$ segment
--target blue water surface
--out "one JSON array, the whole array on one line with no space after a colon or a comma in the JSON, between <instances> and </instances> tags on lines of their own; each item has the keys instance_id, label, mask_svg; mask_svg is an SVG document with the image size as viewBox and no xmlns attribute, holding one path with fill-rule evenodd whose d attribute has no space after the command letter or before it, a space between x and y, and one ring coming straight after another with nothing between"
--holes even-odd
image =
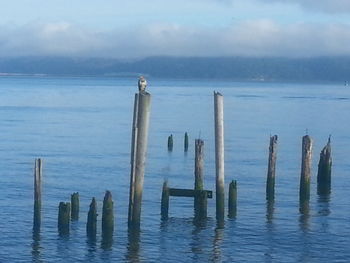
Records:
<instances>
[{"instance_id":1,"label":"blue water surface","mask_svg":"<svg viewBox=\"0 0 350 263\"><path fill-rule=\"evenodd\" d=\"M152 105L142 211L141 232L128 234L127 222L130 164L130 149L133 103L137 80L125 78L1 77L0 82L0 262L347 262L350 255L350 207L349 200L350 178L350 148L349 117L350 89L336 83L316 84L250 83L210 80L171 80L149 79L148 91L152 94ZM213 91L219 91L224 95L225 111L225 171L226 191L231 180L238 180L238 210L236 219L226 219L224 228L217 228L215 217L215 199L208 200L208 219L199 225L193 223L193 199L171 198L169 220L165 222L160 221L160 199L163 180L167 178L171 187L194 188L194 138L202 138L205 143L205 189L215 190L215 165ZM298 196L301 156L301 137L307 133L314 139L311 196L308 213L300 214ZM317 196L316 189L318 155L332 134L333 165L332 194L327 198ZM33 234L33 176L34 160L39 157L44 158L42 225L40 233ZM58 202L69 201L72 192L80 192L80 221L72 222L69 236L59 236L57 229ZM276 183L276 201L268 206L265 200L265 186L267 166L269 135L279 135ZM101 242L101 212L103 196L106 190L112 191L115 211L115 230L112 243L106 247ZM93 243L87 239L85 231L88 208L92 197L96 197L99 211L97 240ZM183 137L185 132L189 132L190 146L188 154L183 151ZM174 149L172 153L167 152L167 136L174 135Z\"/></svg>"}]
</instances>

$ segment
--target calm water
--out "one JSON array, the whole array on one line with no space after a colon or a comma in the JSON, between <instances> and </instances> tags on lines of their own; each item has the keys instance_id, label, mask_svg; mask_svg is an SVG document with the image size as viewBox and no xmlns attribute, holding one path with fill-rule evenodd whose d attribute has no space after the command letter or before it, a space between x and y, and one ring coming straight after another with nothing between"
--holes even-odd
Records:
<instances>
[{"instance_id":1,"label":"calm water","mask_svg":"<svg viewBox=\"0 0 350 263\"><path fill-rule=\"evenodd\" d=\"M136 90L136 79L88 78L27 78L1 77L0 82L0 248L0 262L233 262L348 262L350 239L350 205L349 200L350 174L350 123L348 117L350 98L350 88L335 84L318 85L270 83L247 83L208 81L149 80L149 91L152 95L151 123L144 190L141 232L137 235L128 234L127 225L131 125L134 94ZM194 139L199 137L205 140L205 189L215 189L213 109L213 90L221 91L225 100L226 186L233 178L238 181L238 211L236 220L226 220L224 229L217 229L215 217L215 200L208 200L208 219L199 226L193 224L193 199L172 198L170 204L170 220L162 223L160 219L160 199L163 180L167 177L171 187L193 188ZM303 215L299 213L298 195L301 149L301 138L307 131L314 139L313 172L309 212ZM333 161L332 193L329 199L319 198L316 193L316 174L319 153L332 133ZM44 158L42 226L41 232L37 237L32 234L33 177L34 160L37 156ZM59 201L69 201L71 192L80 192L81 202L80 220L72 224L69 237L60 237L57 232L57 214ZM272 207L267 207L265 200L265 187L269 134L279 134L276 188L276 200ZM115 234L110 248L101 246L100 224L103 195L106 189L111 190L115 204ZM88 242L84 233L88 208L92 197L97 197L99 213L97 242ZM191 143L187 156L183 151L183 135L187 130ZM167 136L174 134L174 151L169 155L166 146Z\"/></svg>"}]
</instances>

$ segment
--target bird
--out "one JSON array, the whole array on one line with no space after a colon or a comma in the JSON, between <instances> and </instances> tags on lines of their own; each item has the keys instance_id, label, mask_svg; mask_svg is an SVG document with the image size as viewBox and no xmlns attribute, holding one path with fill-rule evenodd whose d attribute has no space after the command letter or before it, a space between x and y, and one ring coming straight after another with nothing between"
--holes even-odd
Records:
<instances>
[{"instance_id":1,"label":"bird","mask_svg":"<svg viewBox=\"0 0 350 263\"><path fill-rule=\"evenodd\" d=\"M147 84L147 82L145 78L143 77L145 76L140 76L138 82L138 86L139 92L141 92L145 91Z\"/></svg>"}]
</instances>

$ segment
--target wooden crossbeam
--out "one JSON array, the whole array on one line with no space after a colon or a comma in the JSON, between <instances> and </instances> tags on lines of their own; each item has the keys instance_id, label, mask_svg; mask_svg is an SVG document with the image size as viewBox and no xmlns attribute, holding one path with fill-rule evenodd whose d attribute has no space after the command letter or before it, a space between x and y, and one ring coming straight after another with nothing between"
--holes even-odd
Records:
<instances>
[{"instance_id":1,"label":"wooden crossbeam","mask_svg":"<svg viewBox=\"0 0 350 263\"><path fill-rule=\"evenodd\" d=\"M212 191L206 190L201 190L185 189L173 188L169 188L169 196L186 197L194 197L200 195L200 193L205 192L206 192L207 196L207 198L212 198Z\"/></svg>"}]
</instances>

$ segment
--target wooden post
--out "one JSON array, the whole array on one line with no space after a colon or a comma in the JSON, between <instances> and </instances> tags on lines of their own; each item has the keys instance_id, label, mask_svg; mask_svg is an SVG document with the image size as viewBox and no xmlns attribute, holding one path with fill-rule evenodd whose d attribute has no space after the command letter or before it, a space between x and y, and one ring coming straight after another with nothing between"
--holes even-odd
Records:
<instances>
[{"instance_id":1,"label":"wooden post","mask_svg":"<svg viewBox=\"0 0 350 263\"><path fill-rule=\"evenodd\" d=\"M69 233L70 219L70 215L71 207L69 202L65 203L64 202L60 202L59 204L58 223L58 228L59 234L67 234Z\"/></svg>"},{"instance_id":2,"label":"wooden post","mask_svg":"<svg viewBox=\"0 0 350 263\"><path fill-rule=\"evenodd\" d=\"M300 187L299 198L300 202L307 201L310 199L310 186L311 172L312 152L312 148L313 142L310 136L308 135L307 135L303 137L302 142L302 163L301 168Z\"/></svg>"},{"instance_id":3,"label":"wooden post","mask_svg":"<svg viewBox=\"0 0 350 263\"><path fill-rule=\"evenodd\" d=\"M277 139L278 139L277 135L275 135L270 137L269 155L268 164L267 180L266 185L266 199L269 200L274 200L275 190L275 172L276 168L277 148Z\"/></svg>"},{"instance_id":4,"label":"wooden post","mask_svg":"<svg viewBox=\"0 0 350 263\"><path fill-rule=\"evenodd\" d=\"M98 217L97 210L97 206L95 198L92 198L92 200L90 204L87 220L86 230L87 232L87 236L92 239L96 239L97 225L97 215Z\"/></svg>"},{"instance_id":5,"label":"wooden post","mask_svg":"<svg viewBox=\"0 0 350 263\"><path fill-rule=\"evenodd\" d=\"M133 135L131 161L131 170L130 191L129 206L128 223L128 227L140 228L141 207L143 187L146 156L148 137L149 118L150 114L151 96L149 93L140 91L135 97L135 105L134 110L137 110L137 113L134 112Z\"/></svg>"},{"instance_id":6,"label":"wooden post","mask_svg":"<svg viewBox=\"0 0 350 263\"><path fill-rule=\"evenodd\" d=\"M189 133L185 132L184 139L184 152L187 152L188 151L189 141L188 134Z\"/></svg>"},{"instance_id":7,"label":"wooden post","mask_svg":"<svg viewBox=\"0 0 350 263\"><path fill-rule=\"evenodd\" d=\"M106 191L103 202L102 221L102 236L107 238L113 236L114 226L114 220L113 203L112 196L110 191Z\"/></svg>"},{"instance_id":8,"label":"wooden post","mask_svg":"<svg viewBox=\"0 0 350 263\"><path fill-rule=\"evenodd\" d=\"M169 191L168 182L165 180L163 184L162 194L161 203L161 218L162 220L166 220L168 219L169 203Z\"/></svg>"},{"instance_id":9,"label":"wooden post","mask_svg":"<svg viewBox=\"0 0 350 263\"><path fill-rule=\"evenodd\" d=\"M173 135L171 134L168 138L168 150L169 152L173 151Z\"/></svg>"},{"instance_id":10,"label":"wooden post","mask_svg":"<svg viewBox=\"0 0 350 263\"><path fill-rule=\"evenodd\" d=\"M229 186L229 192L228 209L228 217L231 218L235 218L237 213L237 181L233 179Z\"/></svg>"},{"instance_id":11,"label":"wooden post","mask_svg":"<svg viewBox=\"0 0 350 263\"><path fill-rule=\"evenodd\" d=\"M194 190L204 190L204 177L203 173L204 169L204 141L200 139L196 139L195 142L195 181ZM206 218L207 214L207 196L205 192L205 194L199 193L194 197L194 201L195 219L199 219Z\"/></svg>"},{"instance_id":12,"label":"wooden post","mask_svg":"<svg viewBox=\"0 0 350 263\"><path fill-rule=\"evenodd\" d=\"M79 218L79 194L78 192L71 194L71 219L74 220L78 220Z\"/></svg>"},{"instance_id":13,"label":"wooden post","mask_svg":"<svg viewBox=\"0 0 350 263\"><path fill-rule=\"evenodd\" d=\"M216 169L216 218L220 221L224 219L224 215L225 211L224 204L225 197L224 188L224 118L223 113L224 115L223 102L223 97L219 92L214 92L214 108L215 130L215 153L216 159L215 157Z\"/></svg>"},{"instance_id":14,"label":"wooden post","mask_svg":"<svg viewBox=\"0 0 350 263\"><path fill-rule=\"evenodd\" d=\"M317 191L319 195L326 195L330 194L331 190L331 173L332 165L331 148L331 144L330 137L329 137L327 145L324 147L320 154L320 158L318 166L317 183Z\"/></svg>"},{"instance_id":15,"label":"wooden post","mask_svg":"<svg viewBox=\"0 0 350 263\"><path fill-rule=\"evenodd\" d=\"M38 231L40 230L41 222L41 193L42 188L41 184L42 176L42 161L39 157L39 159L35 159L34 178L34 208L33 225L33 229L34 231Z\"/></svg>"}]
</instances>

